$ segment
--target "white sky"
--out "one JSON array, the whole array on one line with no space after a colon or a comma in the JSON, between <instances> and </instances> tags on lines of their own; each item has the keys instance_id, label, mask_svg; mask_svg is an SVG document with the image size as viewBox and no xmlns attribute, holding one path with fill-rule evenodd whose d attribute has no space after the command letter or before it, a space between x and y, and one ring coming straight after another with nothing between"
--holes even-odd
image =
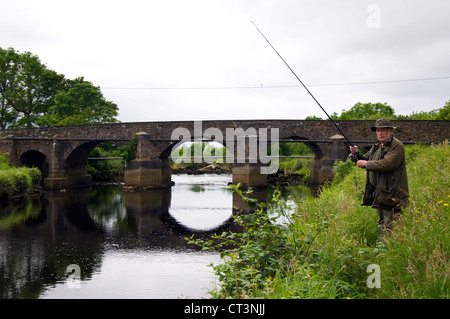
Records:
<instances>
[{"instance_id":1,"label":"white sky","mask_svg":"<svg viewBox=\"0 0 450 319\"><path fill-rule=\"evenodd\" d=\"M357 102L386 102L394 108L397 114L410 114L414 111L429 111L443 106L450 98L450 1L446 0L163 0L156 1L116 0L0 0L0 47L33 52L50 68L72 79L81 76L101 88L106 99L115 102L119 108L119 119L124 122L145 121L226 119L302 119L309 115L326 116L253 26L252 20L275 47L329 114L351 108ZM447 79L351 85L316 86L327 84L418 79L445 77ZM270 86L289 86L276 89Z\"/></svg>"}]
</instances>

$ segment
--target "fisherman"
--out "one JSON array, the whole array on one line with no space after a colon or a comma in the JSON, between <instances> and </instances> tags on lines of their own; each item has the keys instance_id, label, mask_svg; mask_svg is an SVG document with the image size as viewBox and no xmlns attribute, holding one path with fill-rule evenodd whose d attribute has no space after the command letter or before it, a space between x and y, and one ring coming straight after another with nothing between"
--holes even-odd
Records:
<instances>
[{"instance_id":1,"label":"fisherman","mask_svg":"<svg viewBox=\"0 0 450 319\"><path fill-rule=\"evenodd\" d=\"M378 224L380 240L384 242L386 238L392 232L392 222L400 217L401 209L407 205L409 196L405 159L405 151L403 143L393 136L394 128L388 119L379 119L371 129L375 132L378 140L365 155L360 153L358 146L350 146L350 158L361 168L365 168L367 172L367 179L365 188L365 192L362 205L366 205L376 209L379 216Z\"/></svg>"}]
</instances>

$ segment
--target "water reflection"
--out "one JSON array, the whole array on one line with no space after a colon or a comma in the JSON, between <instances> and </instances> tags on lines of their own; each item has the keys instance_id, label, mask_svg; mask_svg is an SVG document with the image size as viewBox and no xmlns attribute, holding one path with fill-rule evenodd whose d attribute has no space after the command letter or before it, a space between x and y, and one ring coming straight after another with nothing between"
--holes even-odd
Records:
<instances>
[{"instance_id":1,"label":"water reflection","mask_svg":"<svg viewBox=\"0 0 450 319\"><path fill-rule=\"evenodd\" d=\"M68 265L76 263L83 269L82 279L87 278L100 265L103 249L102 244L103 232L92 220L87 211L85 203L86 194L81 193L76 197L69 197L57 194L46 194L43 198L37 199L28 198L20 206L25 208L22 212L22 217L30 217L21 223L8 223L9 212L16 210L17 206L11 205L1 210L0 227L0 298L37 298L44 287L65 279L67 276L65 272Z\"/></svg>"},{"instance_id":2,"label":"water reflection","mask_svg":"<svg viewBox=\"0 0 450 319\"><path fill-rule=\"evenodd\" d=\"M139 192L123 192L121 188L107 187L79 190L46 192L42 198L30 198L18 204L0 208L0 298L174 298L183 296L192 298L207 297L207 289L215 279L207 265L219 260L216 254L206 254L187 244L185 237L194 233L198 236L207 236L215 232L237 231L231 219L232 207L237 206L245 209L246 205L227 186L232 176L203 175L199 176L174 176L175 186L170 189ZM67 267L72 264L81 266L81 289L71 289L66 285L68 276ZM273 190L254 193L260 200L265 201Z\"/></svg>"}]
</instances>

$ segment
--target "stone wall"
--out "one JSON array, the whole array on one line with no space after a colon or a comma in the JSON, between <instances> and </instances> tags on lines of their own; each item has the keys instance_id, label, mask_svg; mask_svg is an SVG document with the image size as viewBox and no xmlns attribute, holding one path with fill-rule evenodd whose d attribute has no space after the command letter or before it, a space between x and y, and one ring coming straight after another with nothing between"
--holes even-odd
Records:
<instances>
[{"instance_id":1,"label":"stone wall","mask_svg":"<svg viewBox=\"0 0 450 319\"><path fill-rule=\"evenodd\" d=\"M177 128L187 128L194 137L194 121L178 121L174 122L148 122L126 123L98 124L74 126L48 127L40 128L9 130L0 130L0 139L8 134L17 137L24 137L93 138L130 139L138 132L145 132L155 139L170 139L172 132ZM327 139L332 136L340 133L329 120L257 120L219 121L202 121L202 134L207 128L214 127L219 128L225 136L226 128L236 128L241 127L245 130L250 127L257 128L280 128L280 138L297 137L312 139ZM443 140L449 137L450 121L392 121L393 125L397 127L396 136L403 141L426 142ZM375 136L370 129L375 121L335 121L347 137L351 140L374 140Z\"/></svg>"}]
</instances>

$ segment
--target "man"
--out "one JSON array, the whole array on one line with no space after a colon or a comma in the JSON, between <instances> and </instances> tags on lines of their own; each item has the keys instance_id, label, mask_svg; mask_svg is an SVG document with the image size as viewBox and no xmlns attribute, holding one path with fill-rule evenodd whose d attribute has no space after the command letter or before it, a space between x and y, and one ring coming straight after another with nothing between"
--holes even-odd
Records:
<instances>
[{"instance_id":1,"label":"man","mask_svg":"<svg viewBox=\"0 0 450 319\"><path fill-rule=\"evenodd\" d=\"M358 167L365 168L367 172L367 179L365 188L365 192L362 205L370 205L377 210L379 217L378 223L380 238L383 242L392 229L392 222L401 214L401 208L405 207L408 203L409 194L405 160L405 150L402 142L393 136L394 128L388 119L379 119L371 129L375 132L378 140L372 147L366 155L361 154L357 146L350 146L351 158L356 163Z\"/></svg>"}]
</instances>

